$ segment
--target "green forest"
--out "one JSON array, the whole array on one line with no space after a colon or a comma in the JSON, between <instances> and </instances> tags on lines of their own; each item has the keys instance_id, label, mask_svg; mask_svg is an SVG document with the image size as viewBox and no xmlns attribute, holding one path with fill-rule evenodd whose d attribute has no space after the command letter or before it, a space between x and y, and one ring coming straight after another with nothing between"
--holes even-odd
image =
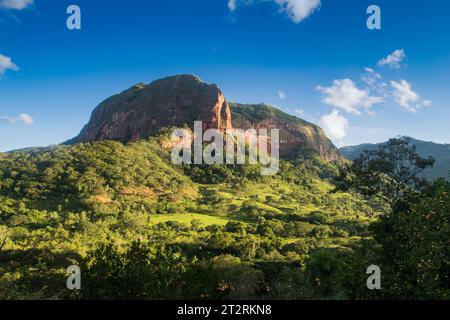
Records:
<instances>
[{"instance_id":1,"label":"green forest","mask_svg":"<svg viewBox=\"0 0 450 320\"><path fill-rule=\"evenodd\" d=\"M281 161L279 174L272 176L261 176L257 165L176 166L171 163L169 150L163 148L165 134L129 144L108 141L39 148L0 154L0 299L347 299L450 299L450 183L442 179L430 183L418 178L421 171L433 165L433 159L421 158L405 139L395 139L375 150L367 151L354 161L338 164L325 163L318 158ZM382 271L381 290L368 290L366 268L377 264ZM81 273L81 290L68 290L66 268L72 265L80 266Z\"/></svg>"}]
</instances>

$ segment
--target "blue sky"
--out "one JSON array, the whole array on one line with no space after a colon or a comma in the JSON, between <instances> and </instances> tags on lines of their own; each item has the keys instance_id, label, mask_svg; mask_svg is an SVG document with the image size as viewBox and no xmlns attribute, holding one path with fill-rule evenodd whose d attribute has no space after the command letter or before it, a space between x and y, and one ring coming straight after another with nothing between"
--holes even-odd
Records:
<instances>
[{"instance_id":1,"label":"blue sky","mask_svg":"<svg viewBox=\"0 0 450 320\"><path fill-rule=\"evenodd\" d=\"M358 0L167 0L161 1L123 0L0 0L0 151L59 143L76 135L88 120L92 111L102 100L139 82L147 83L164 76L183 73L194 73L207 82L218 83L229 101L252 103L264 102L323 126L332 140L339 146L367 142L379 142L398 135L409 135L416 138L450 144L449 120L450 116L450 18L450 2L443 0L416 1ZM74 3L81 8L82 30L68 30L66 26L66 8ZM366 8L376 3L382 11L382 30L368 30Z\"/></svg>"}]
</instances>

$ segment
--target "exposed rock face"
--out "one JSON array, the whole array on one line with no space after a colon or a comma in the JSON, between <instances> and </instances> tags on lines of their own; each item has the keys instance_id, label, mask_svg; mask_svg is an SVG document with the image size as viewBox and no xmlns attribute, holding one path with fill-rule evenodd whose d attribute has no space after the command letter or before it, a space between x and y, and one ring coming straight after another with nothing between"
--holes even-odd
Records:
<instances>
[{"instance_id":1,"label":"exposed rock face","mask_svg":"<svg viewBox=\"0 0 450 320\"><path fill-rule=\"evenodd\" d=\"M231 127L231 113L225 97L217 86L204 83L195 76L187 75L179 75L158 80L148 85L138 84L119 94L111 97L100 104L93 112L89 123L84 127L79 135L69 142L73 143L103 140L116 140L124 142L136 141L154 135L161 128L187 125L193 126L194 121L203 121L204 129L215 128L223 130Z\"/></svg>"},{"instance_id":2,"label":"exposed rock face","mask_svg":"<svg viewBox=\"0 0 450 320\"><path fill-rule=\"evenodd\" d=\"M326 161L342 161L342 157L337 149L326 136L320 127L287 114L267 105L250 105L232 104L231 109L220 89L215 84L211 85L204 83L196 77L191 75L179 75L158 80L148 85L138 84L129 89L102 102L93 112L89 123L84 127L79 135L67 143L89 142L101 140L115 140L125 142L133 142L156 134L162 128L188 126L193 129L194 121L202 121L204 130L211 128L219 129L223 131L232 127L242 129L270 129L275 128L280 129L280 155L285 158L293 158L319 156Z\"/></svg>"},{"instance_id":3,"label":"exposed rock face","mask_svg":"<svg viewBox=\"0 0 450 320\"><path fill-rule=\"evenodd\" d=\"M273 107L262 104L256 105L230 104L233 120L233 126L238 128L247 129L280 129L280 156L284 158L298 159L299 158L308 158L312 156L319 156L323 160L329 162L340 162L344 160L339 151L327 137L322 129L318 126L285 113Z\"/></svg>"}]
</instances>

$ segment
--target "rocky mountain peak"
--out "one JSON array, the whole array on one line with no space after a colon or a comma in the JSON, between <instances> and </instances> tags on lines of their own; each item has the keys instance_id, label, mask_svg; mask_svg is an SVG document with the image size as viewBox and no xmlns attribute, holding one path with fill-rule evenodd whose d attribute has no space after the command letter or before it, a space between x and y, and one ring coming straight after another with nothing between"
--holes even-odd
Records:
<instances>
[{"instance_id":1,"label":"rocky mountain peak","mask_svg":"<svg viewBox=\"0 0 450 320\"><path fill-rule=\"evenodd\" d=\"M325 161L338 161L342 159L338 150L325 135L320 127L285 113L275 108L265 105L250 105L232 104L231 108L224 95L217 85L205 83L196 76L184 74L169 77L157 80L147 85L139 83L126 90L103 101L93 112L90 120L77 137L73 139L68 143L89 142L103 140L115 140L127 143L147 138L156 134L161 128L188 126L192 128L195 121L202 121L205 129L216 128L224 131L230 128L251 129L271 129L276 128L280 129L280 155L285 158L302 156L307 157L317 155Z\"/></svg>"},{"instance_id":2,"label":"rocky mountain peak","mask_svg":"<svg viewBox=\"0 0 450 320\"><path fill-rule=\"evenodd\" d=\"M93 112L90 120L78 136L70 142L88 142L102 140L116 140L124 142L128 142L146 138L155 134L161 128L188 125L192 126L195 121L203 121L205 129L214 128L224 130L231 127L231 113L227 102L221 90L215 85L202 82L198 77L191 75L178 75L158 80L146 85L142 83L137 84L126 90L103 101Z\"/></svg>"}]
</instances>

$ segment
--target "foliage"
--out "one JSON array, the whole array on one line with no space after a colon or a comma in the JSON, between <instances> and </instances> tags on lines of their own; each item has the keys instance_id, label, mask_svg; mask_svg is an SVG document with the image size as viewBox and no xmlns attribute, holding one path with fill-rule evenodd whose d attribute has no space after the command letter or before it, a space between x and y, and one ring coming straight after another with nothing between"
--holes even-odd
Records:
<instances>
[{"instance_id":1,"label":"foliage","mask_svg":"<svg viewBox=\"0 0 450 320\"><path fill-rule=\"evenodd\" d=\"M443 180L438 180L431 186L427 188L419 195L412 196L396 207L394 215L382 217L373 227L373 231L375 238L382 248L380 258L387 281L385 282L386 294L389 298L398 298L405 297L421 299L450 299L450 293L450 188L450 183Z\"/></svg>"},{"instance_id":2,"label":"foliage","mask_svg":"<svg viewBox=\"0 0 450 320\"><path fill-rule=\"evenodd\" d=\"M429 167L433 166L435 160L431 157L427 159L422 158L418 155L414 146L412 146L407 138L402 138L398 139L391 139L388 143L381 145L375 150L366 150L349 165L348 163L340 172L340 174L336 180L337 190L347 191L350 189L354 189L366 196L376 197L382 199L392 208L396 205L397 201L412 191L420 190L427 182L418 176L422 171Z\"/></svg>"},{"instance_id":3,"label":"foliage","mask_svg":"<svg viewBox=\"0 0 450 320\"><path fill-rule=\"evenodd\" d=\"M279 175L261 178L252 166L181 167L171 164L169 152L162 148L158 138L126 145L116 142L100 142L0 154L0 299L303 299L448 298L449 228L448 223L449 185L442 182L426 188L421 194L405 192L392 215L374 198L349 192L331 193L335 186L328 180L336 170L335 166L312 159L297 163L281 161ZM381 265L383 272L383 293L368 291L365 285L365 269L372 264ZM66 288L66 268L72 264L80 265L82 274L82 291L74 292ZM389 180L382 182L390 190ZM404 183L411 188L411 178ZM412 153L402 151L401 157Z\"/></svg>"}]
</instances>

